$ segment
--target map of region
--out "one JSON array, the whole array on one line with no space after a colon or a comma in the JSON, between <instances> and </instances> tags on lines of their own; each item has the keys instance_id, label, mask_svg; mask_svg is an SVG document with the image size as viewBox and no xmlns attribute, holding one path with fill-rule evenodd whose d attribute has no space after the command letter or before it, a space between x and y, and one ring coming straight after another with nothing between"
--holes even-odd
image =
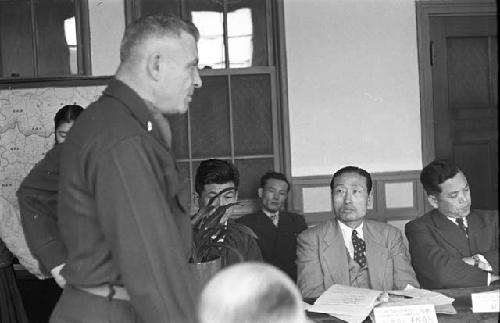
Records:
<instances>
[{"instance_id":1,"label":"map of region","mask_svg":"<svg viewBox=\"0 0 500 323\"><path fill-rule=\"evenodd\" d=\"M42 159L44 155L54 144L54 115L63 106L67 104L78 104L85 108L99 97L105 86L90 86L88 87L70 87L48 88L16 89L0 90L0 203L9 203L17 208L16 191L21 182L37 161Z\"/></svg>"}]
</instances>

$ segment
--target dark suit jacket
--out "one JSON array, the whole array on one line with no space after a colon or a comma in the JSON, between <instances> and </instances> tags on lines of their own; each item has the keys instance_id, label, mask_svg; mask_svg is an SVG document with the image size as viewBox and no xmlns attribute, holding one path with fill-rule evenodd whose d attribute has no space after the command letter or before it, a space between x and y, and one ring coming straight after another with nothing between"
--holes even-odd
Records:
<instances>
[{"instance_id":1,"label":"dark suit jacket","mask_svg":"<svg viewBox=\"0 0 500 323\"><path fill-rule=\"evenodd\" d=\"M305 231L299 235L297 242L298 285L303 297L318 297L331 286L335 284L350 285L348 264L349 256L347 252L341 230L336 219L332 219ZM415 287L420 287L411 266L409 253L403 241L403 237L400 230L388 224L371 220L364 220L363 235L366 245L366 254L371 288L377 290L386 290L403 289L409 284Z\"/></svg>"},{"instance_id":2,"label":"dark suit jacket","mask_svg":"<svg viewBox=\"0 0 500 323\"><path fill-rule=\"evenodd\" d=\"M278 227L275 226L269 218L261 211L255 214L250 214L238 219L239 222L246 225L252 229L258 237L257 242L261 250L264 261L269 263L279 268L285 272L295 281L297 277L297 270L295 262L296 256L296 241L298 234L307 228L304 217L302 215L280 211L279 218Z\"/></svg>"},{"instance_id":3,"label":"dark suit jacket","mask_svg":"<svg viewBox=\"0 0 500 323\"><path fill-rule=\"evenodd\" d=\"M467 264L461 259L478 253L484 255L492 267L494 272L498 274L498 211L492 211L474 210L467 216L469 231L468 239L458 226L450 221L436 209L406 224L405 230L409 243L409 247L412 259L412 263L418 278L423 287L428 289L451 288L479 286L487 285L487 272Z\"/></svg>"},{"instance_id":4,"label":"dark suit jacket","mask_svg":"<svg viewBox=\"0 0 500 323\"><path fill-rule=\"evenodd\" d=\"M44 158L36 164L20 185L17 193L23 229L29 249L41 264L41 270L46 274L50 274L50 270L66 261L67 253L65 246L62 240L58 226L57 207L59 175L60 159L63 144L56 144L52 149L48 151Z\"/></svg>"}]
</instances>

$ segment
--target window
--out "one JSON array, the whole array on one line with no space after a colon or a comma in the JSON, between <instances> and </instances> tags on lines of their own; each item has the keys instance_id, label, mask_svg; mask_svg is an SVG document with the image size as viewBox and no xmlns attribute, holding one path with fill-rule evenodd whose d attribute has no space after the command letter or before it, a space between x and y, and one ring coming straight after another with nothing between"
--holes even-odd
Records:
<instances>
[{"instance_id":1,"label":"window","mask_svg":"<svg viewBox=\"0 0 500 323\"><path fill-rule=\"evenodd\" d=\"M173 148L181 173L191 179L191 190L194 194L194 176L200 161L210 158L219 158L233 162L238 168L240 172L239 198L245 203L240 212L247 212L254 208L260 178L267 170L282 170L283 160L280 147L279 132L280 128L278 98L277 69L274 65L275 55L271 41L273 19L271 11L275 1L265 0L195 0L177 1L143 0L135 4L135 17L161 12L177 14L186 19L193 21L200 31L200 39L198 44L200 73L203 81L203 87L196 90L188 114L170 117L174 139Z\"/></svg>"},{"instance_id":2,"label":"window","mask_svg":"<svg viewBox=\"0 0 500 323\"><path fill-rule=\"evenodd\" d=\"M83 66L78 64L79 56L79 47L77 41L77 23L74 21L79 19L77 14L74 0L0 0L0 78L25 78L43 76L53 76L83 74Z\"/></svg>"}]
</instances>

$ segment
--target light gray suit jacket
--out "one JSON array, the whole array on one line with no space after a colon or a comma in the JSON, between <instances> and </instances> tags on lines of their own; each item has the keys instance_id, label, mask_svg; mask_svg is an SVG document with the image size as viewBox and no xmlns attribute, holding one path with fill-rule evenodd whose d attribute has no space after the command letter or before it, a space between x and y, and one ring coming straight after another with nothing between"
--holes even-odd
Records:
<instances>
[{"instance_id":1,"label":"light gray suit jacket","mask_svg":"<svg viewBox=\"0 0 500 323\"><path fill-rule=\"evenodd\" d=\"M303 232L298 236L297 245L297 255L298 285L303 297L318 297L327 289L334 284L349 285L348 255L340 228L336 219L332 219ZM403 241L402 234L399 229L385 223L371 220L364 220L363 234L366 245L366 254L371 288L377 290L392 290L405 288L408 283L415 287L420 287L410 261L409 253Z\"/></svg>"}]
</instances>

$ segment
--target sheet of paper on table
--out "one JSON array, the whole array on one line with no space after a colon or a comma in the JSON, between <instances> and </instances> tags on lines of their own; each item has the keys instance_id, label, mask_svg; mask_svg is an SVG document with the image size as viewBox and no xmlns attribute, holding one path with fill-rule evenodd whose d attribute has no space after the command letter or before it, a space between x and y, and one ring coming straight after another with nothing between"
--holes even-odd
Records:
<instances>
[{"instance_id":1,"label":"sheet of paper on table","mask_svg":"<svg viewBox=\"0 0 500 323\"><path fill-rule=\"evenodd\" d=\"M327 290L318 298L314 304L306 307L307 311L319 313L326 313L350 323L361 323L370 313L377 302L377 300L381 292L379 291L361 288L357 288L343 285L335 284Z\"/></svg>"},{"instance_id":2,"label":"sheet of paper on table","mask_svg":"<svg viewBox=\"0 0 500 323\"><path fill-rule=\"evenodd\" d=\"M436 313L445 314L455 314L457 313L452 304L454 299L437 292L428 290L415 288L409 285L403 290L391 291L387 292L389 296L388 302L385 302L378 305L380 307L394 306L417 305L430 304L434 305Z\"/></svg>"},{"instance_id":3,"label":"sheet of paper on table","mask_svg":"<svg viewBox=\"0 0 500 323\"><path fill-rule=\"evenodd\" d=\"M377 307L373 309L372 321L375 323L410 323L419 322L434 323L438 323L435 310L433 304L426 304L424 305L412 305L392 307Z\"/></svg>"},{"instance_id":4,"label":"sheet of paper on table","mask_svg":"<svg viewBox=\"0 0 500 323\"><path fill-rule=\"evenodd\" d=\"M477 293L471 293L472 305L472 313L491 313L500 312L500 289L495 290Z\"/></svg>"}]
</instances>

